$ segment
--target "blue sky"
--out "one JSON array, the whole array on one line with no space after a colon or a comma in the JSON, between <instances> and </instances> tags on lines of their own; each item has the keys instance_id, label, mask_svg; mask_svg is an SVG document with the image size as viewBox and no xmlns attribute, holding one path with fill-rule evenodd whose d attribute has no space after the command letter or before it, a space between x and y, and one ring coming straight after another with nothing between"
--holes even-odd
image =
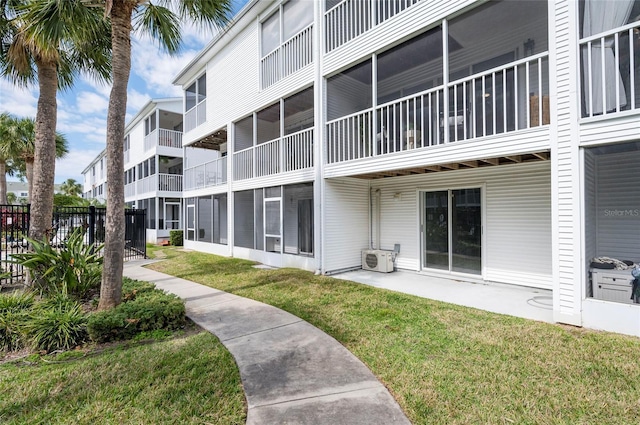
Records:
<instances>
[{"instance_id":1,"label":"blue sky","mask_svg":"<svg viewBox=\"0 0 640 425\"><path fill-rule=\"evenodd\" d=\"M70 153L56 163L55 183L61 183L70 177L82 183L82 170L105 148L106 134L106 120L110 85L103 85L84 77L80 77L71 89L58 94L58 113L57 130L65 135L69 142ZM188 25L183 30L183 47L178 55L170 56L162 52L153 41L133 34L132 47L132 69L128 88L127 111L127 121L132 117L152 98L183 96L180 88L171 84L174 77L213 37L214 31L198 29ZM37 86L24 89L17 88L5 79L0 79L0 112L8 112L19 117L35 117L38 91ZM234 0L234 10L238 10L249 0Z\"/></svg>"}]
</instances>

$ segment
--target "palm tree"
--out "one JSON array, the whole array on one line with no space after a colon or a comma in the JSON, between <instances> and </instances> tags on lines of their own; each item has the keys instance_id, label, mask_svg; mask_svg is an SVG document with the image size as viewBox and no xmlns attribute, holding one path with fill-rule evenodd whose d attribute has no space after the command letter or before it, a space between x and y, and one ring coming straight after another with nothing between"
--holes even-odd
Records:
<instances>
[{"instance_id":1,"label":"palm tree","mask_svg":"<svg viewBox=\"0 0 640 425\"><path fill-rule=\"evenodd\" d=\"M194 0L175 2L168 0L102 0L106 14L111 20L111 28L113 83L108 106L106 155L107 159L107 173L110 179L107 191L107 205L104 252L103 275L98 309L102 310L114 307L121 302L122 278L124 255L124 187L123 146L128 82L131 68L131 30L135 29L157 40L161 48L170 53L176 53L180 47L181 39L180 22L188 19L199 24L220 27L227 23L231 10L232 0Z\"/></svg>"},{"instance_id":2,"label":"palm tree","mask_svg":"<svg viewBox=\"0 0 640 425\"><path fill-rule=\"evenodd\" d=\"M109 25L100 11L85 5L83 0L0 0L0 74L18 85L38 83L39 93L35 123L33 166L33 178L28 180L32 188L29 193L32 203L29 236L36 240L42 240L50 228L53 208L53 190L55 167L57 109L56 101L57 89L70 88L77 73L86 73L99 80L108 80L110 73L110 54Z\"/></svg>"},{"instance_id":3,"label":"palm tree","mask_svg":"<svg viewBox=\"0 0 640 425\"><path fill-rule=\"evenodd\" d=\"M14 169L9 165L9 161L14 157L17 150L16 146L18 139L16 129L16 119L7 113L2 113L0 116L0 204L4 205L9 203L7 196L7 187L6 176L8 172L12 174Z\"/></svg>"},{"instance_id":4,"label":"palm tree","mask_svg":"<svg viewBox=\"0 0 640 425\"><path fill-rule=\"evenodd\" d=\"M61 184L60 189L63 194L68 196L75 197L79 197L82 193L82 185L74 179L70 178Z\"/></svg>"},{"instance_id":5,"label":"palm tree","mask_svg":"<svg viewBox=\"0 0 640 425\"><path fill-rule=\"evenodd\" d=\"M16 119L15 130L17 138L13 147L13 161L19 164L28 183L28 202L33 204L34 181L35 177L34 173L36 144L36 127L35 120L31 118ZM68 152L68 143L66 137L57 131L55 137L55 149L54 160L64 157Z\"/></svg>"}]
</instances>

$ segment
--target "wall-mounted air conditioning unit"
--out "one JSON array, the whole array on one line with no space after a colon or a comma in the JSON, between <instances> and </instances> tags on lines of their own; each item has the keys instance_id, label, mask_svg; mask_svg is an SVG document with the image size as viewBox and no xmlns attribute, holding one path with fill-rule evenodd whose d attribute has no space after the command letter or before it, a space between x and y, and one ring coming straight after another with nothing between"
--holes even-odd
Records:
<instances>
[{"instance_id":1,"label":"wall-mounted air conditioning unit","mask_svg":"<svg viewBox=\"0 0 640 425\"><path fill-rule=\"evenodd\" d=\"M367 270L382 272L386 273L394 271L393 256L393 252L389 251L373 250L363 250L362 253L362 269Z\"/></svg>"}]
</instances>

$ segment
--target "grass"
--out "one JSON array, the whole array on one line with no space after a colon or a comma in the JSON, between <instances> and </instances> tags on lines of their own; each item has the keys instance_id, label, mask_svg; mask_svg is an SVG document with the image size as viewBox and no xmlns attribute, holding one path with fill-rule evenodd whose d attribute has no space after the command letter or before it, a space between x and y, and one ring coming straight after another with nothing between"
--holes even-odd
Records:
<instances>
[{"instance_id":1,"label":"grass","mask_svg":"<svg viewBox=\"0 0 640 425\"><path fill-rule=\"evenodd\" d=\"M279 307L308 321L333 336L364 362L390 390L414 424L462 424L471 423L494 424L636 424L640 422L640 340L636 338L510 317L374 288L293 269L259 270L252 267L252 262L171 248L161 248L167 260L152 265L151 268Z\"/></svg>"},{"instance_id":2,"label":"grass","mask_svg":"<svg viewBox=\"0 0 640 425\"><path fill-rule=\"evenodd\" d=\"M109 345L107 349L88 355L80 351L72 351L51 357L31 356L25 359L0 365L0 424L116 424L127 423L150 424L201 424L205 423L226 424L244 424L246 416L243 393L237 368L231 356L215 337L207 332L198 332L168 339L166 334L160 335L161 340Z\"/></svg>"}]
</instances>

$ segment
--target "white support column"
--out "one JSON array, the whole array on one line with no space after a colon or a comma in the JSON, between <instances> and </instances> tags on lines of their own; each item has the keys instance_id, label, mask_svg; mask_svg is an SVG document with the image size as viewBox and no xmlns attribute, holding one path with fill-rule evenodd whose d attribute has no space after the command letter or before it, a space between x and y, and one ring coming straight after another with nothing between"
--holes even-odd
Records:
<instances>
[{"instance_id":1,"label":"white support column","mask_svg":"<svg viewBox=\"0 0 640 425\"><path fill-rule=\"evenodd\" d=\"M235 135L235 128L233 123L228 123L227 128L227 241L228 255L233 256L234 248L234 202L233 183L234 185L233 176L233 155L235 151L235 143L234 139Z\"/></svg>"},{"instance_id":2,"label":"white support column","mask_svg":"<svg viewBox=\"0 0 640 425\"><path fill-rule=\"evenodd\" d=\"M581 249L582 219L582 189L580 185L581 164L580 159L579 123L578 84L580 62L578 52L578 34L579 20L578 3L570 0L558 0L549 3L549 28L550 116L554 117L550 125L551 156L552 260L553 312L555 321L575 325L582 325L582 296L586 280L586 274Z\"/></svg>"},{"instance_id":3,"label":"white support column","mask_svg":"<svg viewBox=\"0 0 640 425\"><path fill-rule=\"evenodd\" d=\"M316 272L321 273L325 272L324 257L324 215L323 211L325 186L324 176L326 124L325 119L325 82L321 72L322 66L322 34L324 34L323 2L315 2L314 15L313 46L314 78L314 114L313 153L314 175L313 197L314 219L314 256L316 263Z\"/></svg>"}]
</instances>

